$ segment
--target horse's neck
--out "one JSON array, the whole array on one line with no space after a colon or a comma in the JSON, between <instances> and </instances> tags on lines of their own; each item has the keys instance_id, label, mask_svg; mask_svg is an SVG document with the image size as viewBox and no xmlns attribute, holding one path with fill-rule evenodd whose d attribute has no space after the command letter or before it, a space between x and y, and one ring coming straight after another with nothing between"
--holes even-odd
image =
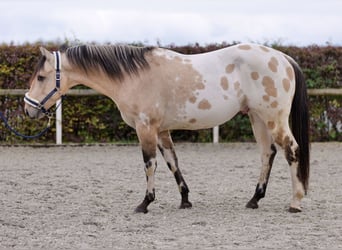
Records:
<instances>
[{"instance_id":1,"label":"horse's neck","mask_svg":"<svg viewBox=\"0 0 342 250\"><path fill-rule=\"evenodd\" d=\"M118 89L120 84L118 84L112 79L110 79L103 74L96 72L89 72L89 74L81 73L77 71L71 71L71 84L70 88L71 88L77 85L83 85L92 89L106 96L107 96L113 100L115 100L115 93L118 93Z\"/></svg>"}]
</instances>

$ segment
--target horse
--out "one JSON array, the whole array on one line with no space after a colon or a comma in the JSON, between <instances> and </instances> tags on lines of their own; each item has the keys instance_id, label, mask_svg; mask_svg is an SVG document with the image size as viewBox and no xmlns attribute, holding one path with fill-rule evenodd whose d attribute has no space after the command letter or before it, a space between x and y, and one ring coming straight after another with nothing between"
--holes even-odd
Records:
<instances>
[{"instance_id":1,"label":"horse","mask_svg":"<svg viewBox=\"0 0 342 250\"><path fill-rule=\"evenodd\" d=\"M289 166L292 183L292 197L289 208L289 212L302 212L301 201L308 190L310 161L308 100L305 80L299 65L290 56L267 46L250 43L243 43L206 53L190 55L185 55L168 49L156 47L138 47L126 45L81 45L63 49L65 50L50 52L41 46L41 56L30 81L30 89L25 95L25 113L32 118L39 118L49 114L49 110L70 88L81 84L93 89L113 100L120 111L123 120L136 131L142 153L147 184L143 201L136 207L135 212L148 213L148 207L155 199L155 174L157 166L156 157L158 148L169 169L173 174L179 189L181 200L180 208L191 208L192 204L189 200L189 189L179 167L174 145L170 134L170 130L195 130L214 127L232 119L239 111L248 114L256 142L260 149L261 157L261 170L254 194L245 207L254 209L258 207L259 199L264 198L273 162L278 148L283 149Z\"/></svg>"}]
</instances>

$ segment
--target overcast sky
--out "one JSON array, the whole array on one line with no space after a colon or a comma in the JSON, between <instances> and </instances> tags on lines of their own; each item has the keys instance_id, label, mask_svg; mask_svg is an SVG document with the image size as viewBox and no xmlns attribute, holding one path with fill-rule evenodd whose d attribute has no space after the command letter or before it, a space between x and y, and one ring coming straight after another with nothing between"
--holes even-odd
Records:
<instances>
[{"instance_id":1,"label":"overcast sky","mask_svg":"<svg viewBox=\"0 0 342 250\"><path fill-rule=\"evenodd\" d=\"M233 42L233 41L266 43L279 42L285 45L293 45L302 46L314 44L323 45L327 44L342 45L342 0L178 0L75 0L0 0L0 42L20 44L25 42L65 40L79 40L83 42L114 43L121 42L127 43L140 42L151 45L156 45L158 40L162 45L176 44L181 45L198 42L203 45L210 43Z\"/></svg>"}]
</instances>

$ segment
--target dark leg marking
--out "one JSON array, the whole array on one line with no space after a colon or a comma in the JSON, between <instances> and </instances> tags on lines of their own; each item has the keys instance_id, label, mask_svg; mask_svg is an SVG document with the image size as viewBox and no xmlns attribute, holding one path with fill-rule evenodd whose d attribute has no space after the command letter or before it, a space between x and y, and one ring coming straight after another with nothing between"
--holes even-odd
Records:
<instances>
[{"instance_id":1,"label":"dark leg marking","mask_svg":"<svg viewBox=\"0 0 342 250\"><path fill-rule=\"evenodd\" d=\"M158 148L160 151L163 157L164 157L164 148L158 144Z\"/></svg>"},{"instance_id":2,"label":"dark leg marking","mask_svg":"<svg viewBox=\"0 0 342 250\"><path fill-rule=\"evenodd\" d=\"M300 158L299 151L299 147L296 148L294 152L294 154L292 150L291 149L291 145L292 147L293 143L291 140L290 145L285 146L285 154L286 160L287 160L289 165L291 166L293 162L299 162L299 156ZM303 187L306 179L304 178L298 168L297 171L297 176L299 180L303 183ZM306 195L306 191L305 189L305 193Z\"/></svg>"},{"instance_id":3,"label":"dark leg marking","mask_svg":"<svg viewBox=\"0 0 342 250\"><path fill-rule=\"evenodd\" d=\"M153 193L149 193L146 189L146 194L144 199L142 203L138 206L136 207L135 212L138 213L146 213L148 212L147 208L149 204L155 200L155 189L153 189Z\"/></svg>"},{"instance_id":4,"label":"dark leg marking","mask_svg":"<svg viewBox=\"0 0 342 250\"><path fill-rule=\"evenodd\" d=\"M135 212L140 213L146 213L148 212L147 208L149 204L155 200L155 188L153 188L151 193L149 190L146 190L146 194L141 204L136 207ZM147 174L150 168L153 167L153 162L152 164L151 158L155 158L155 154L148 153L144 150L142 150L144 162L145 162L145 166L146 180L148 184L149 182L149 178L148 174ZM157 167L157 164L155 162L155 166L154 173Z\"/></svg>"},{"instance_id":5,"label":"dark leg marking","mask_svg":"<svg viewBox=\"0 0 342 250\"><path fill-rule=\"evenodd\" d=\"M256 187L255 193L251 200L245 205L247 206L245 207L254 209L258 208L258 204L257 204L260 199L265 197L266 189L267 185L268 184L264 183L261 188L259 184L259 182Z\"/></svg>"},{"instance_id":6,"label":"dark leg marking","mask_svg":"<svg viewBox=\"0 0 342 250\"><path fill-rule=\"evenodd\" d=\"M171 137L168 131L160 135L160 140L158 144L158 147L165 160L167 165L169 169L173 173L181 195L181 203L179 208L190 208L193 206L192 205L188 198L189 189L182 175L178 165L178 159L176 155Z\"/></svg>"},{"instance_id":7,"label":"dark leg marking","mask_svg":"<svg viewBox=\"0 0 342 250\"><path fill-rule=\"evenodd\" d=\"M183 209L186 208L191 208L192 206L191 202L188 199L189 188L188 187L179 169L177 169L177 170L174 174L176 181L180 189L181 199L181 203L179 208Z\"/></svg>"},{"instance_id":8,"label":"dark leg marking","mask_svg":"<svg viewBox=\"0 0 342 250\"><path fill-rule=\"evenodd\" d=\"M270 156L269 162L269 166L272 166L273 164L274 159L277 152L276 146L273 144L271 144L271 148L272 152ZM269 178L270 172L269 173L267 179Z\"/></svg>"},{"instance_id":9,"label":"dark leg marking","mask_svg":"<svg viewBox=\"0 0 342 250\"><path fill-rule=\"evenodd\" d=\"M290 207L289 210L290 213L298 213L303 211L297 208Z\"/></svg>"},{"instance_id":10,"label":"dark leg marking","mask_svg":"<svg viewBox=\"0 0 342 250\"><path fill-rule=\"evenodd\" d=\"M298 147L297 150L296 149L295 154L293 154L293 152L291 148L293 145L293 141L289 141L289 139L287 136L285 139L284 145L285 143L285 154L286 160L287 160L289 165L291 166L292 164L292 162L297 161L298 157Z\"/></svg>"},{"instance_id":11,"label":"dark leg marking","mask_svg":"<svg viewBox=\"0 0 342 250\"><path fill-rule=\"evenodd\" d=\"M192 207L192 203L188 200L188 197L189 189L184 179L178 166L178 161L177 157L173 148L171 148L172 155L175 162L176 169L177 169L174 173L174 177L179 188L179 189L181 196L181 203L179 207L181 209L187 208L191 208ZM170 170L172 171L172 166L170 162L167 162L167 164Z\"/></svg>"}]
</instances>

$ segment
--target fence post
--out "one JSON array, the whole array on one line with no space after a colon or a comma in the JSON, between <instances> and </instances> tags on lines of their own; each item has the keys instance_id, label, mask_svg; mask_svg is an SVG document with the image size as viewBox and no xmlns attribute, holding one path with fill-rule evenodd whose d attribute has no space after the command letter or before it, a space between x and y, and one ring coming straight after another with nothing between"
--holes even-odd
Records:
<instances>
[{"instance_id":1,"label":"fence post","mask_svg":"<svg viewBox=\"0 0 342 250\"><path fill-rule=\"evenodd\" d=\"M56 103L56 108L57 106L56 113L56 144L60 145L61 143L62 145L62 102L61 104L62 100L60 98Z\"/></svg>"},{"instance_id":2,"label":"fence post","mask_svg":"<svg viewBox=\"0 0 342 250\"><path fill-rule=\"evenodd\" d=\"M219 126L215 126L213 129L213 143L218 143L219 141Z\"/></svg>"}]
</instances>

